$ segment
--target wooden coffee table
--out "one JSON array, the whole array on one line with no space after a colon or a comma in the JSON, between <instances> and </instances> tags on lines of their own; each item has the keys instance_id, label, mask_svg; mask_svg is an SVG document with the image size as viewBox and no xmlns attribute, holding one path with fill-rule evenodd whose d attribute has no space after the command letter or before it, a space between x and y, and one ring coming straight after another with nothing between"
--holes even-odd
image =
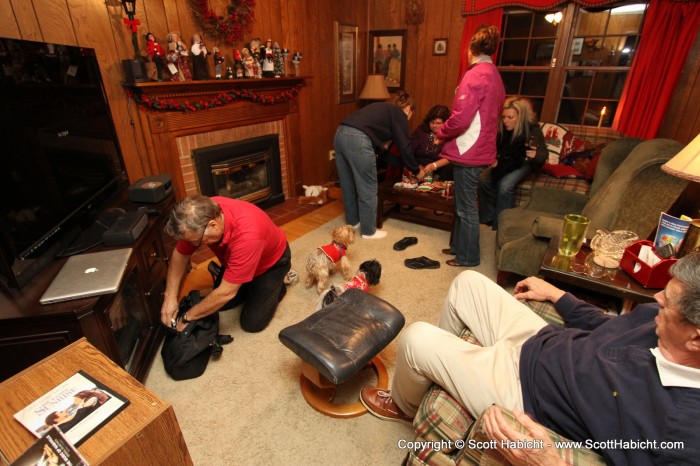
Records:
<instances>
[{"instance_id":1,"label":"wooden coffee table","mask_svg":"<svg viewBox=\"0 0 700 466\"><path fill-rule=\"evenodd\" d=\"M577 255L569 258L558 255L558 237L552 237L540 268L540 273L552 281L570 285L597 293L622 299L622 312L630 311L636 304L655 301L654 296L660 289L645 288L632 277L620 268L612 269L602 269L594 265L592 250L585 243Z\"/></svg>"},{"instance_id":2,"label":"wooden coffee table","mask_svg":"<svg viewBox=\"0 0 700 466\"><path fill-rule=\"evenodd\" d=\"M412 189L394 188L394 181L381 182L378 189L377 228L382 227L384 217L390 215L395 218L436 228L451 231L454 223L454 198L445 198L440 192L423 192ZM414 209L403 209L402 205L414 206ZM385 202L393 205L386 209ZM435 215L435 211L442 212L442 215Z\"/></svg>"}]
</instances>

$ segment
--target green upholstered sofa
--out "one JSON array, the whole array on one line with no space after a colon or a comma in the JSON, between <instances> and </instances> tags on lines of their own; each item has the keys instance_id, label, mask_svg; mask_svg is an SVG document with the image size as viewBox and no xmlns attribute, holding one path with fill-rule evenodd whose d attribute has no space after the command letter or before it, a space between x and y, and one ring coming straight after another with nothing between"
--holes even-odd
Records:
<instances>
[{"instance_id":1,"label":"green upholstered sofa","mask_svg":"<svg viewBox=\"0 0 700 466\"><path fill-rule=\"evenodd\" d=\"M598 229L610 230L624 229L634 231L641 238L648 238L656 228L660 213L671 208L688 183L662 171L660 167L684 147L679 142L667 139L654 139L646 141L630 138L623 138L611 142L603 149L591 187L588 195L567 191L534 187L527 205L505 210L499 216L497 239L497 265L500 280L506 272L524 276L537 275L546 249L551 238L559 234L564 215L570 213L583 214L591 219L587 235L592 237Z\"/></svg>"}]
</instances>

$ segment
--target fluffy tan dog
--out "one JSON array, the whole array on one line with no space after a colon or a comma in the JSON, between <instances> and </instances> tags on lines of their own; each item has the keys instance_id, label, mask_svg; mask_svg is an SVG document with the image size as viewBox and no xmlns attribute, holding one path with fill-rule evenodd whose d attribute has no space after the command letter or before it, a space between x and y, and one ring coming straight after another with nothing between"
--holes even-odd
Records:
<instances>
[{"instance_id":1,"label":"fluffy tan dog","mask_svg":"<svg viewBox=\"0 0 700 466\"><path fill-rule=\"evenodd\" d=\"M333 273L339 265L345 279L349 280L352 276L349 259L346 254L347 248L355 241L355 230L350 224L345 226L337 227L332 231L332 243L315 249L308 255L306 267L307 271L306 288L310 288L315 283L317 283L317 291L321 293L329 288L329 275Z\"/></svg>"}]
</instances>

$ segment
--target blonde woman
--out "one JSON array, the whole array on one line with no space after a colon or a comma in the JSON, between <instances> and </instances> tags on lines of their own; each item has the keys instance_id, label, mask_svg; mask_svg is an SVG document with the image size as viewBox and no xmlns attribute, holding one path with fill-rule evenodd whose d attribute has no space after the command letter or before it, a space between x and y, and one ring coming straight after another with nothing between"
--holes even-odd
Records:
<instances>
[{"instance_id":1,"label":"blonde woman","mask_svg":"<svg viewBox=\"0 0 700 466\"><path fill-rule=\"evenodd\" d=\"M513 207L515 199L514 193L516 185L530 173L539 171L547 158L547 149L543 134L538 123L530 101L524 98L515 96L506 99L498 126L497 152L497 159L496 164L483 172L479 182L479 213L480 223L492 226L496 230L499 215L502 211Z\"/></svg>"}]
</instances>

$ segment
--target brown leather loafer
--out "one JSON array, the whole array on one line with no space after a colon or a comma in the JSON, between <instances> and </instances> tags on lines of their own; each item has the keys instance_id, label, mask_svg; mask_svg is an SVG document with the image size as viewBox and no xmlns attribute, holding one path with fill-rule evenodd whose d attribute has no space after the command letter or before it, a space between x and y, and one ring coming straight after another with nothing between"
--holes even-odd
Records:
<instances>
[{"instance_id":1,"label":"brown leather loafer","mask_svg":"<svg viewBox=\"0 0 700 466\"><path fill-rule=\"evenodd\" d=\"M458 263L456 259L451 259L446 261L446 264L455 267L468 267L470 266L466 264L462 264Z\"/></svg>"},{"instance_id":2,"label":"brown leather loafer","mask_svg":"<svg viewBox=\"0 0 700 466\"><path fill-rule=\"evenodd\" d=\"M403 422L412 425L413 419L403 413L398 407L392 399L390 391L370 386L366 386L361 391L360 400L370 413L379 418L385 420Z\"/></svg>"},{"instance_id":3,"label":"brown leather loafer","mask_svg":"<svg viewBox=\"0 0 700 466\"><path fill-rule=\"evenodd\" d=\"M440 251L444 254L451 255L456 255L456 253L451 251L451 249L449 248L445 248Z\"/></svg>"}]
</instances>

